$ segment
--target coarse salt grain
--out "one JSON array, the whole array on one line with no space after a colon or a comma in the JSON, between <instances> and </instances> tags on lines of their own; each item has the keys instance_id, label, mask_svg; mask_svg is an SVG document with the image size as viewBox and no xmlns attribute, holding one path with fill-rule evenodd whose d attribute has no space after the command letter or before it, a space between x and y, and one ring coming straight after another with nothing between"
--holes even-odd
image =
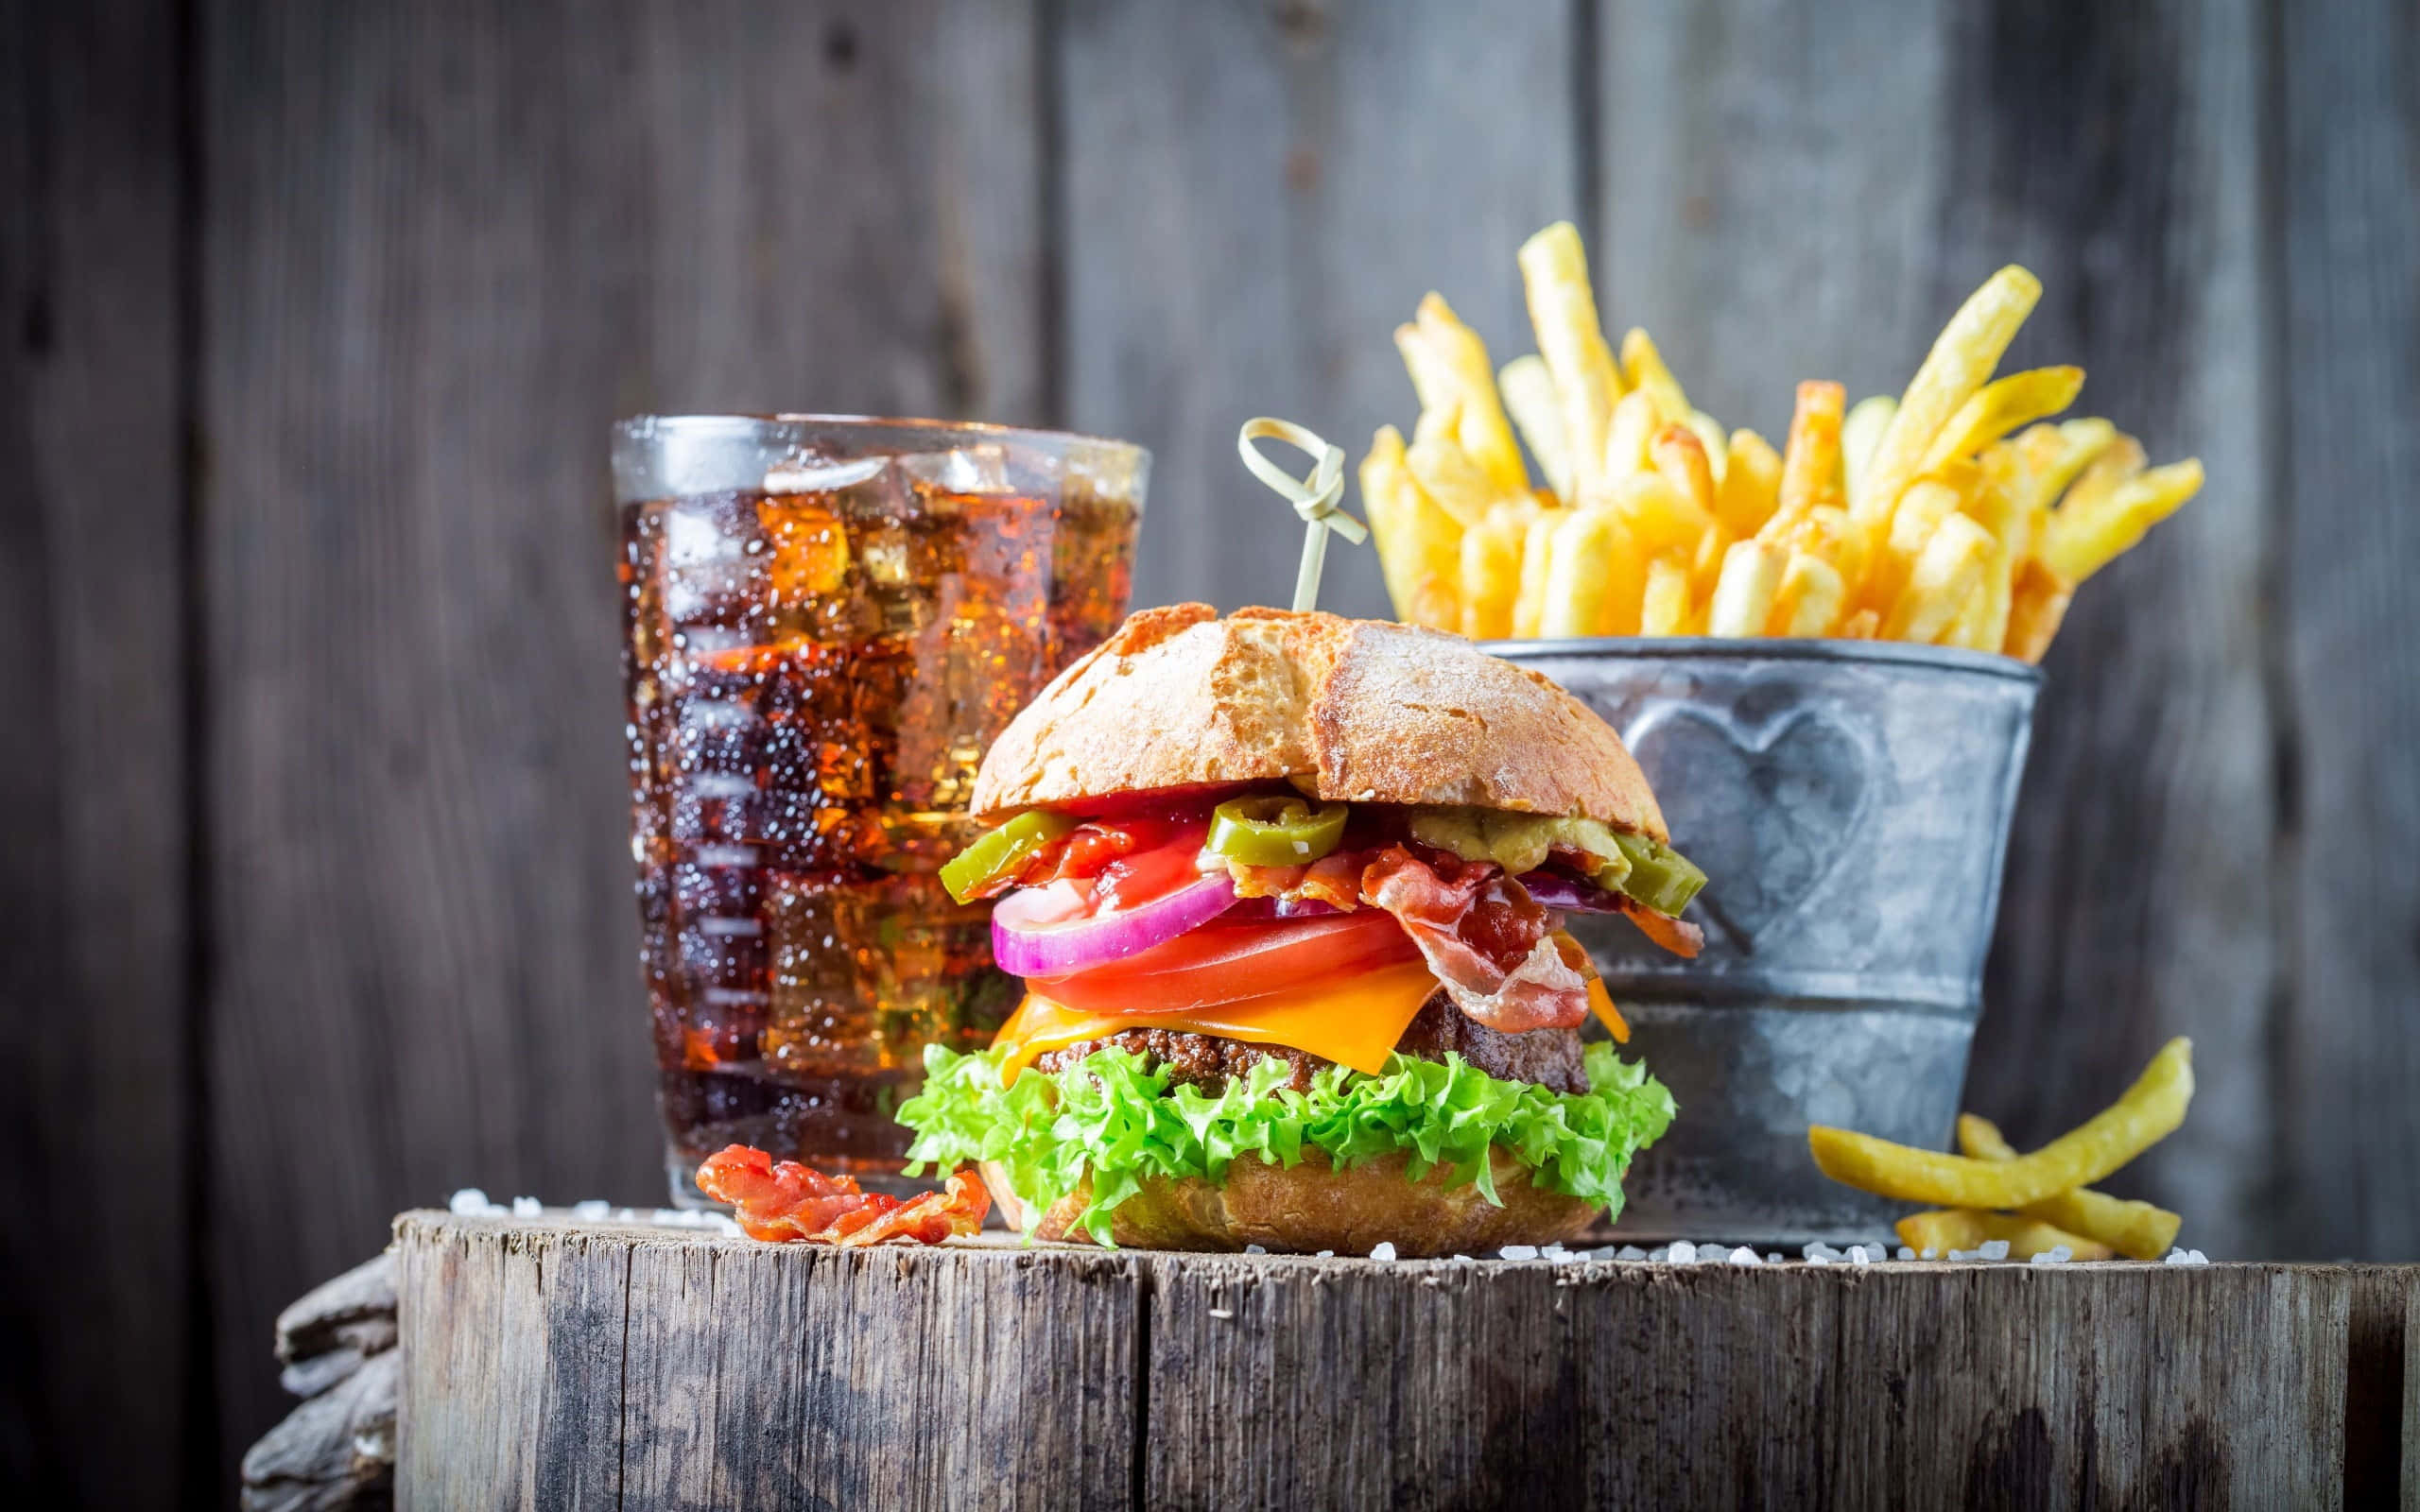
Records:
<instances>
[{"instance_id":1,"label":"coarse salt grain","mask_svg":"<svg viewBox=\"0 0 2420 1512\"><path fill-rule=\"evenodd\" d=\"M1256 1244L1248 1244L1245 1247L1244 1253L1251 1255L1264 1255L1268 1253L1266 1246Z\"/></svg>"},{"instance_id":2,"label":"coarse salt grain","mask_svg":"<svg viewBox=\"0 0 2420 1512\"><path fill-rule=\"evenodd\" d=\"M533 1196L515 1196L511 1203L511 1211L514 1216L542 1216L544 1211L543 1201Z\"/></svg>"},{"instance_id":3,"label":"coarse salt grain","mask_svg":"<svg viewBox=\"0 0 2420 1512\"><path fill-rule=\"evenodd\" d=\"M1670 1246L1668 1252L1668 1258L1671 1263L1679 1264L1693 1263L1697 1258L1697 1246L1688 1241L1679 1241Z\"/></svg>"},{"instance_id":4,"label":"coarse salt grain","mask_svg":"<svg viewBox=\"0 0 2420 1512\"><path fill-rule=\"evenodd\" d=\"M1841 1258L1841 1251L1821 1241L1812 1241L1803 1245L1801 1252L1802 1258L1810 1262L1818 1260L1835 1260Z\"/></svg>"},{"instance_id":5,"label":"coarse salt grain","mask_svg":"<svg viewBox=\"0 0 2420 1512\"><path fill-rule=\"evenodd\" d=\"M610 1203L600 1199L587 1199L575 1204L571 1211L575 1218L586 1221L596 1221L607 1218L612 1211Z\"/></svg>"},{"instance_id":6,"label":"coarse salt grain","mask_svg":"<svg viewBox=\"0 0 2420 1512\"><path fill-rule=\"evenodd\" d=\"M1231 1310L1214 1308L1208 1311L1208 1316L1217 1319L1231 1319L1234 1315Z\"/></svg>"},{"instance_id":7,"label":"coarse salt grain","mask_svg":"<svg viewBox=\"0 0 2420 1512\"><path fill-rule=\"evenodd\" d=\"M2007 1241L1995 1239L1984 1242L1975 1253L1979 1258L1985 1261L1997 1262L2007 1259L2011 1246Z\"/></svg>"},{"instance_id":8,"label":"coarse salt grain","mask_svg":"<svg viewBox=\"0 0 2420 1512\"><path fill-rule=\"evenodd\" d=\"M1863 1266L1872 1263L1870 1253L1864 1246L1851 1246L1847 1251L1847 1259L1853 1265Z\"/></svg>"},{"instance_id":9,"label":"coarse salt grain","mask_svg":"<svg viewBox=\"0 0 2420 1512\"><path fill-rule=\"evenodd\" d=\"M1903 1262L1914 1260L1918 1258L1914 1250L1910 1246L1903 1245L1898 1246L1895 1252L1895 1259Z\"/></svg>"},{"instance_id":10,"label":"coarse salt grain","mask_svg":"<svg viewBox=\"0 0 2420 1512\"><path fill-rule=\"evenodd\" d=\"M1396 1247L1392 1242L1381 1242L1371 1250L1369 1259L1385 1262L1393 1262L1397 1257Z\"/></svg>"},{"instance_id":11,"label":"coarse salt grain","mask_svg":"<svg viewBox=\"0 0 2420 1512\"><path fill-rule=\"evenodd\" d=\"M1809 1266L1824 1266L1832 1263L1830 1257L1821 1254L1815 1254L1805 1257L1805 1263Z\"/></svg>"},{"instance_id":12,"label":"coarse salt grain","mask_svg":"<svg viewBox=\"0 0 2420 1512\"><path fill-rule=\"evenodd\" d=\"M2171 1265L2178 1265L2189 1263L2190 1258L2187 1251L2180 1247L2171 1249L2165 1258L2163 1263Z\"/></svg>"},{"instance_id":13,"label":"coarse salt grain","mask_svg":"<svg viewBox=\"0 0 2420 1512\"><path fill-rule=\"evenodd\" d=\"M1763 1260L1753 1249L1743 1246L1732 1250L1727 1258L1730 1264L1749 1266L1762 1265Z\"/></svg>"},{"instance_id":14,"label":"coarse salt grain","mask_svg":"<svg viewBox=\"0 0 2420 1512\"><path fill-rule=\"evenodd\" d=\"M1333 1258L1336 1252L1332 1249L1323 1249L1316 1252L1315 1258Z\"/></svg>"},{"instance_id":15,"label":"coarse salt grain","mask_svg":"<svg viewBox=\"0 0 2420 1512\"><path fill-rule=\"evenodd\" d=\"M2072 1250L2068 1246L2059 1245L2047 1251L2038 1252L2031 1256L2030 1263L2035 1265L2050 1265L2066 1263L2072 1259Z\"/></svg>"},{"instance_id":16,"label":"coarse salt grain","mask_svg":"<svg viewBox=\"0 0 2420 1512\"><path fill-rule=\"evenodd\" d=\"M472 1215L483 1213L490 1208L489 1200L483 1190L475 1188L464 1188L454 1193L449 1201L449 1211L458 1215Z\"/></svg>"},{"instance_id":17,"label":"coarse salt grain","mask_svg":"<svg viewBox=\"0 0 2420 1512\"><path fill-rule=\"evenodd\" d=\"M1670 1260L1669 1248L1660 1246L1646 1255L1645 1259L1651 1263L1667 1263Z\"/></svg>"},{"instance_id":18,"label":"coarse salt grain","mask_svg":"<svg viewBox=\"0 0 2420 1512\"><path fill-rule=\"evenodd\" d=\"M1638 1261L1652 1258L1645 1251L1634 1245L1625 1245L1616 1251L1614 1258L1620 1261Z\"/></svg>"},{"instance_id":19,"label":"coarse salt grain","mask_svg":"<svg viewBox=\"0 0 2420 1512\"><path fill-rule=\"evenodd\" d=\"M1537 1246L1525 1245L1503 1246L1499 1250L1499 1257L1508 1261L1528 1261L1537 1259L1540 1251Z\"/></svg>"},{"instance_id":20,"label":"coarse salt grain","mask_svg":"<svg viewBox=\"0 0 2420 1512\"><path fill-rule=\"evenodd\" d=\"M2208 1258L2204 1252L2196 1248L2189 1251L2189 1263L2198 1265L2207 1265L2209 1262Z\"/></svg>"}]
</instances>

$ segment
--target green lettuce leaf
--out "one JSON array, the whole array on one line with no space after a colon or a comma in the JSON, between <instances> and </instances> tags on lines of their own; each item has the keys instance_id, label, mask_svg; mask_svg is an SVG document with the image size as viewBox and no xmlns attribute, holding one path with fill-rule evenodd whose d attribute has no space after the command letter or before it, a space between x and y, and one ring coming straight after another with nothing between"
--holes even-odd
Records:
<instances>
[{"instance_id":1,"label":"green lettuce leaf","mask_svg":"<svg viewBox=\"0 0 2420 1512\"><path fill-rule=\"evenodd\" d=\"M1092 1177L1091 1201L1077 1222L1101 1245L1110 1244L1111 1214L1149 1177L1222 1178L1231 1161L1246 1156L1291 1167L1314 1147L1341 1168L1394 1152L1408 1152L1411 1180L1441 1164L1499 1204L1486 1153L1498 1144L1523 1160L1538 1186L1620 1211L1620 1181L1634 1154L1666 1131L1676 1109L1668 1091L1638 1064L1622 1061L1608 1043L1584 1051L1590 1091L1574 1096L1486 1076L1455 1054L1436 1062L1395 1055L1376 1076L1332 1065L1316 1074L1307 1093L1277 1090L1288 1074L1282 1062L1266 1059L1210 1097L1190 1084L1168 1089L1168 1076L1130 1053L1109 1047L1053 1075L1030 1069L1004 1087L997 1051L960 1056L937 1045L926 1048L925 1090L899 1108L898 1121L916 1131L908 1174L979 1160L1002 1164L1031 1222Z\"/></svg>"}]
</instances>

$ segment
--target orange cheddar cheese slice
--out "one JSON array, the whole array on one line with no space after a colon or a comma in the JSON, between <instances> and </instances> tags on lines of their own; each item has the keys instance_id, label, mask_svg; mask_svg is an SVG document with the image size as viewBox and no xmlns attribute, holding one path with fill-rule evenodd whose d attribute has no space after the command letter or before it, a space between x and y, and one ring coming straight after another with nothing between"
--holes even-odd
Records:
<instances>
[{"instance_id":1,"label":"orange cheddar cheese slice","mask_svg":"<svg viewBox=\"0 0 2420 1512\"><path fill-rule=\"evenodd\" d=\"M993 1048L1008 1050L1002 1063L1003 1081L1010 1082L1038 1057L1066 1046L1132 1029L1165 1029L1294 1048L1365 1073L1377 1074L1437 983L1425 963L1413 960L1354 975L1345 980L1182 1013L1108 1016L1080 1012L1030 992L995 1037Z\"/></svg>"}]
</instances>

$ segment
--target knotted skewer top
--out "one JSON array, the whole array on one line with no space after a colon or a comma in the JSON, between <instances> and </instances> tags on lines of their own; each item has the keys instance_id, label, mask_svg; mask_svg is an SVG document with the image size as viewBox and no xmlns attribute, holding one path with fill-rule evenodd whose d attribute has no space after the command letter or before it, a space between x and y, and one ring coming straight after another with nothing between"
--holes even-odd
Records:
<instances>
[{"instance_id":1,"label":"knotted skewer top","mask_svg":"<svg viewBox=\"0 0 2420 1512\"><path fill-rule=\"evenodd\" d=\"M1329 534L1335 532L1357 545L1368 540L1368 527L1341 508L1345 452L1305 428L1281 419L1261 416L1247 421L1240 430L1236 448L1245 465L1260 481L1288 500L1306 527L1292 606L1297 612L1314 609ZM1258 451L1253 443L1260 438L1284 441L1316 459L1307 477L1296 479Z\"/></svg>"}]
</instances>

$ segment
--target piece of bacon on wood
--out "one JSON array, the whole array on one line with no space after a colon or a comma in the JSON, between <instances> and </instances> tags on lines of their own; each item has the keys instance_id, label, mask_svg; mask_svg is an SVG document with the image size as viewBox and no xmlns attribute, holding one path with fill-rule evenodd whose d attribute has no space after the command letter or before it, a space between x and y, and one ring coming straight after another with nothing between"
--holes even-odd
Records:
<instances>
[{"instance_id":1,"label":"piece of bacon on wood","mask_svg":"<svg viewBox=\"0 0 2420 1512\"><path fill-rule=\"evenodd\" d=\"M1379 853L1362 873L1362 901L1393 915L1413 940L1450 998L1473 1021L1504 1033L1576 1026L1588 1016L1586 980L1564 961L1550 937L1561 920L1493 863L1465 862L1445 852L1393 846Z\"/></svg>"},{"instance_id":2,"label":"piece of bacon on wood","mask_svg":"<svg viewBox=\"0 0 2420 1512\"><path fill-rule=\"evenodd\" d=\"M704 1194L732 1205L743 1232L768 1242L800 1242L855 1246L891 1242L932 1244L978 1232L990 1206L990 1194L980 1180L963 1170L948 1177L945 1192L929 1193L907 1201L886 1194L863 1192L853 1177L830 1176L795 1161L774 1161L768 1152L734 1143L707 1159L698 1169L696 1182Z\"/></svg>"}]
</instances>

